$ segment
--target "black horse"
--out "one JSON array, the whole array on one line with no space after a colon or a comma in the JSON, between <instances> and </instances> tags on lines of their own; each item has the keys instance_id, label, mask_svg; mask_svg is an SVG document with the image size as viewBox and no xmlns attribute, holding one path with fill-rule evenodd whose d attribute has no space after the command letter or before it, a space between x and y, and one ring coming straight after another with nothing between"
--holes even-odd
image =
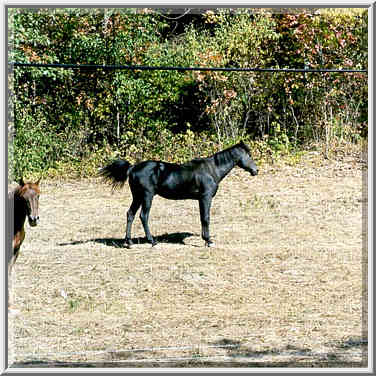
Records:
<instances>
[{"instance_id":1,"label":"black horse","mask_svg":"<svg viewBox=\"0 0 376 376\"><path fill-rule=\"evenodd\" d=\"M114 189L121 188L129 177L129 184L133 197L133 201L127 213L127 222L125 243L129 249L133 244L131 237L131 227L137 210L142 206L140 218L142 222L147 240L154 246L156 242L151 235L148 224L149 214L153 198L156 194L168 199L178 200L183 199L194 199L199 201L200 215L202 230L202 237L208 247L213 245L209 235L210 210L212 199L216 194L220 181L237 165L255 176L259 172L251 156L249 147L242 142L209 157L196 159L180 165L158 161L146 161L133 165L124 160L116 160L100 170L99 175L111 183Z\"/></svg>"}]
</instances>

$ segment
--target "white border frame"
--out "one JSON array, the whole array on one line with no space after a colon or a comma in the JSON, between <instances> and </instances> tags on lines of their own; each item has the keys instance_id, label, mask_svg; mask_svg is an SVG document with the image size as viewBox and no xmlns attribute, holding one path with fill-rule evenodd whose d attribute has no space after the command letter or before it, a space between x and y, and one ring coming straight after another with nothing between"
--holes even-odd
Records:
<instances>
[{"instance_id":1,"label":"white border frame","mask_svg":"<svg viewBox=\"0 0 376 376\"><path fill-rule=\"evenodd\" d=\"M308 7L322 6L327 7L368 7L369 22L368 27L368 57L369 109L368 168L367 182L362 182L368 184L368 247L363 244L363 251L368 251L368 285L369 289L368 300L368 368L324 368L320 369L288 368L262 368L258 369L250 368L243 369L231 368L98 368L7 368L7 325L7 314L6 273L5 248L3 250L0 264L3 272L1 293L0 293L2 321L1 325L2 349L0 359L0 370L1 374L5 372L10 374L45 373L96 373L108 374L113 373L257 373L263 374L286 373L330 373L373 374L373 346L374 342L373 307L374 302L373 295L373 268L374 264L373 249L373 166L373 146L374 142L373 119L374 59L373 41L374 30L375 4L369 1L348 2L344 1L317 1L313 2L301 1L272 1L256 2L239 0L231 6L258 7L297 7L301 6ZM75 1L69 0L64 2L43 0L37 2L31 1L14 0L10 1L1 0L1 18L3 22L2 49L4 56L1 60L2 72L1 79L2 95L1 106L3 117L3 131L0 136L4 145L1 155L1 176L5 177L2 187L1 205L2 221L1 233L2 237L2 246L5 247L6 238L5 229L5 199L7 192L7 157L6 153L7 133L7 105L5 101L7 97L7 69L6 38L7 14L5 6L34 6L91 7L100 6L111 7L115 6L142 7L163 5L183 7L196 6L219 6L227 4L221 1L208 0L204 2L200 1L191 1L181 4L171 1L163 1L150 0L145 3L139 3L117 0L113 0L108 4L95 0L81 0L78 5Z\"/></svg>"}]
</instances>

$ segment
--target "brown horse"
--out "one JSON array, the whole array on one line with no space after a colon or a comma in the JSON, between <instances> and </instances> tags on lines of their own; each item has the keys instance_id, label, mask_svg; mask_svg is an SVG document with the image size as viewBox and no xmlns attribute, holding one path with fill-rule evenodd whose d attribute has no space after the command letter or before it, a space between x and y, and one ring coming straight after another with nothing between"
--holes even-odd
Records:
<instances>
[{"instance_id":1,"label":"brown horse","mask_svg":"<svg viewBox=\"0 0 376 376\"><path fill-rule=\"evenodd\" d=\"M37 225L39 221L39 201L40 191L39 187L40 179L34 183L25 183L21 177L19 184L15 189L8 193L8 198L10 202L10 210L13 206L13 218L14 222L12 248L8 256L8 282L10 280L12 269L19 255L20 248L25 237L25 231L24 227L27 216L29 225L33 227Z\"/></svg>"}]
</instances>

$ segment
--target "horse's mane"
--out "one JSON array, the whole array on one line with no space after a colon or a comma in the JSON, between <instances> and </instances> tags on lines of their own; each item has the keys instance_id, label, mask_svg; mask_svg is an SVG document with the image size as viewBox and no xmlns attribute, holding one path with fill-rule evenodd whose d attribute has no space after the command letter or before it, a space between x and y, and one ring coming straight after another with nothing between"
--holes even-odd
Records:
<instances>
[{"instance_id":1,"label":"horse's mane","mask_svg":"<svg viewBox=\"0 0 376 376\"><path fill-rule=\"evenodd\" d=\"M185 166L192 165L192 164L201 162L209 159L213 159L219 163L226 162L230 159L232 159L232 151L237 148L241 148L248 153L250 153L250 148L242 141L239 142L239 143L228 148L220 151L210 156L206 157L198 157L186 162L181 165Z\"/></svg>"},{"instance_id":2,"label":"horse's mane","mask_svg":"<svg viewBox=\"0 0 376 376\"><path fill-rule=\"evenodd\" d=\"M250 154L251 152L251 151L248 145L246 144L242 141L240 141L237 145L233 146L235 147L239 146L245 150L246 152Z\"/></svg>"},{"instance_id":3,"label":"horse's mane","mask_svg":"<svg viewBox=\"0 0 376 376\"><path fill-rule=\"evenodd\" d=\"M8 197L9 199L13 199L22 197L21 192L22 186L18 184L17 185L9 186L8 187Z\"/></svg>"},{"instance_id":4,"label":"horse's mane","mask_svg":"<svg viewBox=\"0 0 376 376\"><path fill-rule=\"evenodd\" d=\"M218 152L213 155L212 157L219 162L225 162L232 158L233 156L232 152L234 149L241 148L247 152L248 153L250 153L250 149L242 140L241 142L226 149Z\"/></svg>"},{"instance_id":5,"label":"horse's mane","mask_svg":"<svg viewBox=\"0 0 376 376\"><path fill-rule=\"evenodd\" d=\"M8 198L11 199L18 195L19 195L20 190L20 186L18 184L17 186L9 187L8 188Z\"/></svg>"}]
</instances>

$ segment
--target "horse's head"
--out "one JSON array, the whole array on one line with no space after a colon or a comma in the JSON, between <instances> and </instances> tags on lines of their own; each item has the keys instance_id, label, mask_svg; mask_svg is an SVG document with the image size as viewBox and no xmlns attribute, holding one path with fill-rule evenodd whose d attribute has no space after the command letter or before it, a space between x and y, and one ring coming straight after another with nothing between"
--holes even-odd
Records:
<instances>
[{"instance_id":1,"label":"horse's head","mask_svg":"<svg viewBox=\"0 0 376 376\"><path fill-rule=\"evenodd\" d=\"M237 166L238 166L251 173L252 177L258 174L258 169L256 165L251 156L250 149L242 140L237 146L236 148L238 155L238 159Z\"/></svg>"},{"instance_id":2,"label":"horse's head","mask_svg":"<svg viewBox=\"0 0 376 376\"><path fill-rule=\"evenodd\" d=\"M29 225L33 227L37 225L39 221L39 199L40 193L39 184L41 179L34 183L25 183L21 177L19 182L20 188L20 194L26 202L27 214Z\"/></svg>"}]
</instances>

